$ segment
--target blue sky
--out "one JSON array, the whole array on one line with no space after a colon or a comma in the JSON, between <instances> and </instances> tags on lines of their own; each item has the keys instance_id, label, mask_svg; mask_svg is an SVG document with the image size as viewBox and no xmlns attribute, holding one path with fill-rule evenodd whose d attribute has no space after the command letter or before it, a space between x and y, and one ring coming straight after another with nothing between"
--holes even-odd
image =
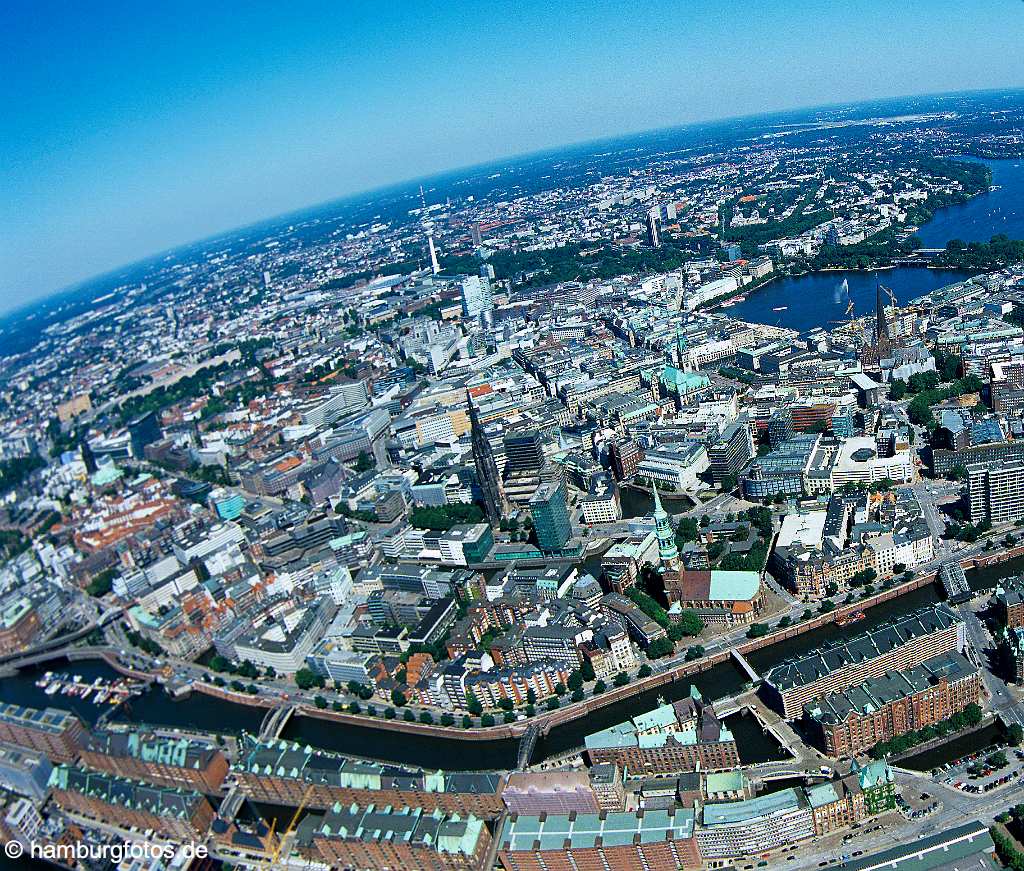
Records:
<instances>
[{"instance_id":1,"label":"blue sky","mask_svg":"<svg viewBox=\"0 0 1024 871\"><path fill-rule=\"evenodd\" d=\"M1024 85L1020 48L1024 34L1024 4L1016 0L859 0L687 0L678 3L438 2L265 2L89 3L7 0L0 16L0 306L4 311L111 268L207 235L360 190L459 166L587 139L706 119L883 96Z\"/></svg>"}]
</instances>

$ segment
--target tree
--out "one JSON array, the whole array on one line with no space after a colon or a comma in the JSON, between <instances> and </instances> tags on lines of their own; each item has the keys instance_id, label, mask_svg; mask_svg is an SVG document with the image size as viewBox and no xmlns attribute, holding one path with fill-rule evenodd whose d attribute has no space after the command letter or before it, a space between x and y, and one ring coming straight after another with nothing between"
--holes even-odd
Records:
<instances>
[{"instance_id":1,"label":"tree","mask_svg":"<svg viewBox=\"0 0 1024 871\"><path fill-rule=\"evenodd\" d=\"M350 713L355 714L359 714L361 711L361 707L358 702L351 702L348 707Z\"/></svg>"},{"instance_id":2,"label":"tree","mask_svg":"<svg viewBox=\"0 0 1024 871\"><path fill-rule=\"evenodd\" d=\"M450 712L446 712L441 715L440 719L440 723L442 726L449 727L453 726L455 722L454 716Z\"/></svg>"},{"instance_id":3,"label":"tree","mask_svg":"<svg viewBox=\"0 0 1024 871\"><path fill-rule=\"evenodd\" d=\"M328 706L326 700L322 695L317 695L314 699L315 706L319 709L324 709Z\"/></svg>"},{"instance_id":4,"label":"tree","mask_svg":"<svg viewBox=\"0 0 1024 871\"><path fill-rule=\"evenodd\" d=\"M425 710L421 712L419 719L421 723L430 725L434 722L432 714L428 711Z\"/></svg>"},{"instance_id":5,"label":"tree","mask_svg":"<svg viewBox=\"0 0 1024 871\"><path fill-rule=\"evenodd\" d=\"M514 708L514 703L512 699L507 697L504 697L498 701L498 707L505 711L512 711Z\"/></svg>"},{"instance_id":6,"label":"tree","mask_svg":"<svg viewBox=\"0 0 1024 871\"><path fill-rule=\"evenodd\" d=\"M606 685L603 680L598 680L595 684L593 691L593 695L598 695L604 693L607 689Z\"/></svg>"},{"instance_id":7,"label":"tree","mask_svg":"<svg viewBox=\"0 0 1024 871\"><path fill-rule=\"evenodd\" d=\"M308 690L314 686L323 687L325 682L322 677L316 674L307 668L303 667L295 673L294 678L296 685L303 690Z\"/></svg>"},{"instance_id":8,"label":"tree","mask_svg":"<svg viewBox=\"0 0 1024 871\"><path fill-rule=\"evenodd\" d=\"M272 680L276 678L277 674L273 666L267 666L265 670L265 677Z\"/></svg>"},{"instance_id":9,"label":"tree","mask_svg":"<svg viewBox=\"0 0 1024 871\"><path fill-rule=\"evenodd\" d=\"M559 702L557 697L553 696L546 699L546 708L549 710L555 710L559 708Z\"/></svg>"},{"instance_id":10,"label":"tree","mask_svg":"<svg viewBox=\"0 0 1024 871\"><path fill-rule=\"evenodd\" d=\"M758 622L750 624L746 633L748 638L758 638L767 634L770 628L765 624Z\"/></svg>"},{"instance_id":11,"label":"tree","mask_svg":"<svg viewBox=\"0 0 1024 871\"><path fill-rule=\"evenodd\" d=\"M526 700L528 704L535 704L537 700L536 692L531 688L527 688Z\"/></svg>"},{"instance_id":12,"label":"tree","mask_svg":"<svg viewBox=\"0 0 1024 871\"><path fill-rule=\"evenodd\" d=\"M629 683L629 675L625 672L620 671L620 672L616 674L613 680L614 685L618 687L624 686Z\"/></svg>"},{"instance_id":13,"label":"tree","mask_svg":"<svg viewBox=\"0 0 1024 871\"><path fill-rule=\"evenodd\" d=\"M555 694L559 697L565 695L567 690L565 684L560 682L555 684L554 690Z\"/></svg>"},{"instance_id":14,"label":"tree","mask_svg":"<svg viewBox=\"0 0 1024 871\"><path fill-rule=\"evenodd\" d=\"M486 727L490 727L495 725L495 721L493 715L488 713L481 716L480 721L481 726Z\"/></svg>"},{"instance_id":15,"label":"tree","mask_svg":"<svg viewBox=\"0 0 1024 871\"><path fill-rule=\"evenodd\" d=\"M395 719L396 715L396 710L392 707L387 707L384 712L384 716L386 720L390 720Z\"/></svg>"},{"instance_id":16,"label":"tree","mask_svg":"<svg viewBox=\"0 0 1024 871\"><path fill-rule=\"evenodd\" d=\"M473 721L471 717L467 714L463 715L462 722L462 726L464 729L468 729L472 727Z\"/></svg>"},{"instance_id":17,"label":"tree","mask_svg":"<svg viewBox=\"0 0 1024 871\"><path fill-rule=\"evenodd\" d=\"M584 692L581 686L581 688L574 689L570 697L572 702L577 703L583 701L584 697Z\"/></svg>"},{"instance_id":18,"label":"tree","mask_svg":"<svg viewBox=\"0 0 1024 871\"><path fill-rule=\"evenodd\" d=\"M647 656L651 659L656 659L671 655L674 651L674 644L667 638L658 638L649 645L647 649Z\"/></svg>"},{"instance_id":19,"label":"tree","mask_svg":"<svg viewBox=\"0 0 1024 871\"><path fill-rule=\"evenodd\" d=\"M685 661L691 661L702 658L705 654L705 649L700 645L695 645L688 648L685 654Z\"/></svg>"},{"instance_id":20,"label":"tree","mask_svg":"<svg viewBox=\"0 0 1024 871\"><path fill-rule=\"evenodd\" d=\"M596 676L591 662L586 658L584 658L580 669L583 681L588 682L595 680Z\"/></svg>"},{"instance_id":21,"label":"tree","mask_svg":"<svg viewBox=\"0 0 1024 871\"><path fill-rule=\"evenodd\" d=\"M414 713L411 709L407 708L403 711L403 719L408 722L416 722L416 717Z\"/></svg>"},{"instance_id":22,"label":"tree","mask_svg":"<svg viewBox=\"0 0 1024 871\"><path fill-rule=\"evenodd\" d=\"M652 674L652 670L651 666L645 663L640 666L638 673L638 678L644 679Z\"/></svg>"},{"instance_id":23,"label":"tree","mask_svg":"<svg viewBox=\"0 0 1024 871\"><path fill-rule=\"evenodd\" d=\"M682 637L692 637L700 634L705 627L704 622L696 612L691 609L686 609L681 612L674 625L678 627Z\"/></svg>"},{"instance_id":24,"label":"tree","mask_svg":"<svg viewBox=\"0 0 1024 871\"><path fill-rule=\"evenodd\" d=\"M569 689L575 691L581 688L583 684L583 677L580 671L575 668L569 675L567 682Z\"/></svg>"},{"instance_id":25,"label":"tree","mask_svg":"<svg viewBox=\"0 0 1024 871\"><path fill-rule=\"evenodd\" d=\"M1008 742L1012 745L1019 745L1024 739L1024 729L1018 723L1012 723L1007 730L1007 736Z\"/></svg>"},{"instance_id":26,"label":"tree","mask_svg":"<svg viewBox=\"0 0 1024 871\"><path fill-rule=\"evenodd\" d=\"M392 703L397 707L403 707L407 701L405 694L397 688L393 688L390 695Z\"/></svg>"},{"instance_id":27,"label":"tree","mask_svg":"<svg viewBox=\"0 0 1024 871\"><path fill-rule=\"evenodd\" d=\"M360 451L355 463L354 468L357 473L367 472L376 467L376 463L372 457L364 451Z\"/></svg>"},{"instance_id":28,"label":"tree","mask_svg":"<svg viewBox=\"0 0 1024 871\"><path fill-rule=\"evenodd\" d=\"M791 620L790 615L786 614L779 620L778 625L779 628L785 628L791 625Z\"/></svg>"},{"instance_id":29,"label":"tree","mask_svg":"<svg viewBox=\"0 0 1024 871\"><path fill-rule=\"evenodd\" d=\"M482 703L478 700L474 693L471 690L466 693L467 709L473 716L478 716L482 713L483 709Z\"/></svg>"}]
</instances>

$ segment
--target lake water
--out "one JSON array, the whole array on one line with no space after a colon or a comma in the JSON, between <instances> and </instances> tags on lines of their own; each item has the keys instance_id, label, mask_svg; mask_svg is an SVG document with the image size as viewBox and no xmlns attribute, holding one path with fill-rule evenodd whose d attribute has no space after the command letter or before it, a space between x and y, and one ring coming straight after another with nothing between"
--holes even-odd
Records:
<instances>
[{"instance_id":1,"label":"lake water","mask_svg":"<svg viewBox=\"0 0 1024 871\"><path fill-rule=\"evenodd\" d=\"M904 302L950 284L960 281L976 273L953 270L939 270L920 267L899 267L875 272L857 271L843 271L816 273L779 279L752 293L745 301L721 310L723 314L746 321L792 328L801 332L817 327L832 329L836 322L846 320L845 312L850 299L854 304L854 314L860 316L874 312L876 303L876 289L879 283L892 289L899 302Z\"/></svg>"},{"instance_id":2,"label":"lake water","mask_svg":"<svg viewBox=\"0 0 1024 871\"><path fill-rule=\"evenodd\" d=\"M788 327L802 332L815 327L829 327L844 319L848 301L853 300L855 315L874 312L877 283L890 287L901 303L967 277L973 273L908 267L876 271L829 272L781 279L765 286L740 304L723 309L723 313L748 321ZM944 247L950 239L987 242L993 235L1002 233L1013 239L1024 239L1024 160L988 160L983 162L992 169L994 190L976 197L964 204L941 209L917 234L926 247ZM844 278L848 283L849 295L843 285Z\"/></svg>"},{"instance_id":3,"label":"lake water","mask_svg":"<svg viewBox=\"0 0 1024 871\"><path fill-rule=\"evenodd\" d=\"M987 160L983 161L992 171L992 185L998 189L976 197L964 204L940 210L917 234L926 247L944 247L952 239L987 242L994 235L1002 233L1013 239L1024 239L1024 160Z\"/></svg>"}]
</instances>

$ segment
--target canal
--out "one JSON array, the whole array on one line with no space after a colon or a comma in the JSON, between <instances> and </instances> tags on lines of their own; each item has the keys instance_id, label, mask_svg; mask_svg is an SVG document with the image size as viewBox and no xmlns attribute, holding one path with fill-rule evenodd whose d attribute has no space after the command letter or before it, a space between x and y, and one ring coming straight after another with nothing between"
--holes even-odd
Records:
<instances>
[{"instance_id":1,"label":"canal","mask_svg":"<svg viewBox=\"0 0 1024 871\"><path fill-rule=\"evenodd\" d=\"M406 734L306 717L294 717L284 732L286 738L341 753L428 768L495 770L514 766L518 742L513 739L477 742ZM558 726L538 741L533 762L579 750L586 735L658 706L659 697L671 702L688 695L691 681L708 701L737 694L748 686L747 677L729 660L704 672L594 711L587 717ZM226 702L196 693L184 700L174 701L160 689L153 689L113 713L111 719L221 734L257 732L264 715L263 709ZM939 601L940 594L933 584L867 610L865 619L846 627L826 626L761 649L747 657L760 674L783 660L831 641L852 636L884 624L898 616ZM33 682L47 670L82 676L85 680L118 678L118 674L101 661L55 661L44 666L26 669L0 683L0 701L40 708L51 707L70 709L90 725L108 708L63 695L47 696ZM750 716L736 715L727 720L736 737L745 763L781 758L781 750ZM992 586L1001 578L1024 572L1024 557L967 574L975 590Z\"/></svg>"},{"instance_id":2,"label":"canal","mask_svg":"<svg viewBox=\"0 0 1024 871\"><path fill-rule=\"evenodd\" d=\"M653 495L648 491L628 485L620 488L619 492L623 518L628 519L645 516L653 511L654 507ZM662 496L661 501L665 511L671 514L678 514L690 510L695 504L686 497L672 497Z\"/></svg>"},{"instance_id":3,"label":"canal","mask_svg":"<svg viewBox=\"0 0 1024 871\"><path fill-rule=\"evenodd\" d=\"M973 733L953 738L933 748L904 758L895 764L911 770L926 772L973 753L987 749L1006 738L1002 728L998 723L993 723Z\"/></svg>"}]
</instances>

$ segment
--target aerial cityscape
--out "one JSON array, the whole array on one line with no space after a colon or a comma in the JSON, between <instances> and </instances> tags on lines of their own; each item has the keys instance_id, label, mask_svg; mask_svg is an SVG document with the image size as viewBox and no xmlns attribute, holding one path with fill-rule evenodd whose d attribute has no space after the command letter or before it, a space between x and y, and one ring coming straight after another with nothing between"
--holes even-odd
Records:
<instances>
[{"instance_id":1,"label":"aerial cityscape","mask_svg":"<svg viewBox=\"0 0 1024 871\"><path fill-rule=\"evenodd\" d=\"M906 871L1024 868L1024 90L977 90L822 105L670 127L480 163L345 197L180 246L49 295L8 299L0 329L0 866L102 869L421 869L463 871L891 868Z\"/></svg>"}]
</instances>

